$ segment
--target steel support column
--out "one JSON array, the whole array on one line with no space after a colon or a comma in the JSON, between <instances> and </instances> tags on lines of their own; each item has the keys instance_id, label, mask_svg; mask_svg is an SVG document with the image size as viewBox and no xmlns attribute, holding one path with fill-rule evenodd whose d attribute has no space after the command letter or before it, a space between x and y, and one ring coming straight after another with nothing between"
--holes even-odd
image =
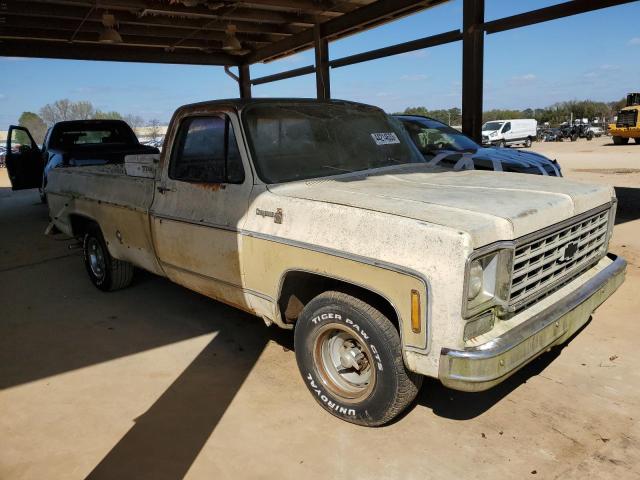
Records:
<instances>
[{"instance_id":1,"label":"steel support column","mask_svg":"<svg viewBox=\"0 0 640 480\"><path fill-rule=\"evenodd\" d=\"M240 97L242 99L251 99L251 90L250 67L248 64L243 64L238 67L239 76L238 85L239 83Z\"/></svg>"},{"instance_id":2,"label":"steel support column","mask_svg":"<svg viewBox=\"0 0 640 480\"><path fill-rule=\"evenodd\" d=\"M463 37L462 80L462 131L476 141L481 141L481 133L483 106L483 78L484 44L484 0L464 0L463 7Z\"/></svg>"},{"instance_id":3,"label":"steel support column","mask_svg":"<svg viewBox=\"0 0 640 480\"><path fill-rule=\"evenodd\" d=\"M330 70L329 63L328 40L321 38L320 27L317 23L314 28L315 67L317 95L317 99L330 99Z\"/></svg>"}]
</instances>

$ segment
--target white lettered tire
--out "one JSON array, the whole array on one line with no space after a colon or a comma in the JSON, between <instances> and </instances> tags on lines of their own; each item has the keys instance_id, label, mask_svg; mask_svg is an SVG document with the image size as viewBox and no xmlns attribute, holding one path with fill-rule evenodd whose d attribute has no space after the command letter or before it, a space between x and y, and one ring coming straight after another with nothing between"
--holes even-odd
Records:
<instances>
[{"instance_id":1,"label":"white lettered tire","mask_svg":"<svg viewBox=\"0 0 640 480\"><path fill-rule=\"evenodd\" d=\"M341 292L326 292L314 298L306 305L296 325L294 339L297 363L304 381L316 401L331 414L348 422L366 426L379 426L389 422L406 408L415 398L422 382L422 377L407 370L403 362L400 337L396 328L387 317L363 301Z\"/></svg>"}]
</instances>

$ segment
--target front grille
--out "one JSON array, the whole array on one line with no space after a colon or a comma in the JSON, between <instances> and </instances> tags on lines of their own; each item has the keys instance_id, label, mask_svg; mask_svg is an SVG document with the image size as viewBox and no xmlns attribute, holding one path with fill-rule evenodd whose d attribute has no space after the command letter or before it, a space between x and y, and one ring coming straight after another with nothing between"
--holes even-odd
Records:
<instances>
[{"instance_id":1,"label":"front grille","mask_svg":"<svg viewBox=\"0 0 640 480\"><path fill-rule=\"evenodd\" d=\"M623 110L619 112L617 119L616 126L620 128L629 127L635 127L637 122L637 118L638 110Z\"/></svg>"},{"instance_id":2,"label":"front grille","mask_svg":"<svg viewBox=\"0 0 640 480\"><path fill-rule=\"evenodd\" d=\"M610 211L607 209L579 219L575 222L517 246L515 252L509 304L511 310L517 313L532 305L578 276L605 255Z\"/></svg>"},{"instance_id":3,"label":"front grille","mask_svg":"<svg viewBox=\"0 0 640 480\"><path fill-rule=\"evenodd\" d=\"M489 142L489 137L484 135L482 135L482 143L484 144L488 144Z\"/></svg>"}]
</instances>

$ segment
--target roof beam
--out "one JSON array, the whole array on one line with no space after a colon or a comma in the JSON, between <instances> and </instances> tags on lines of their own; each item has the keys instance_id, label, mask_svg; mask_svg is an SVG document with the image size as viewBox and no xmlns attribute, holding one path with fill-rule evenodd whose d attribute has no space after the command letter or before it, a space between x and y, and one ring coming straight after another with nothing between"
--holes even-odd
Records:
<instances>
[{"instance_id":1,"label":"roof beam","mask_svg":"<svg viewBox=\"0 0 640 480\"><path fill-rule=\"evenodd\" d=\"M100 0L97 7L101 10L109 9L117 16L116 11L128 11L139 16L158 15L177 17L204 18L242 21L264 23L283 23L304 26L312 26L316 20L315 15L267 10L258 10L254 8L238 8L234 5L211 9L205 6L187 7L180 4L154 3L150 6L149 2L138 0ZM63 5L90 8L95 6L95 2L88 0L35 0L39 3L46 3L54 5Z\"/></svg>"},{"instance_id":2,"label":"roof beam","mask_svg":"<svg viewBox=\"0 0 640 480\"><path fill-rule=\"evenodd\" d=\"M85 60L173 64L206 65L238 65L238 58L226 54L197 52L184 50L168 52L163 49L156 48L126 47L101 45L97 49L95 45L83 44L65 44L63 49L59 44L36 41L14 40L0 40L0 56Z\"/></svg>"},{"instance_id":3,"label":"roof beam","mask_svg":"<svg viewBox=\"0 0 640 480\"><path fill-rule=\"evenodd\" d=\"M333 39L351 34L357 31L379 25L400 17L446 1L447 0L380 0L374 3L360 8L352 12L327 21L320 25L320 34L323 39ZM293 53L310 48L314 41L313 29L309 29L275 43L274 43L248 55L247 59L249 63L266 62Z\"/></svg>"},{"instance_id":4,"label":"roof beam","mask_svg":"<svg viewBox=\"0 0 640 480\"><path fill-rule=\"evenodd\" d=\"M490 34L540 23L601 9L633 2L639 0L573 0L566 2L516 15L484 23L484 30Z\"/></svg>"},{"instance_id":5,"label":"roof beam","mask_svg":"<svg viewBox=\"0 0 640 480\"><path fill-rule=\"evenodd\" d=\"M92 12L87 16L89 9L85 7L52 4L27 1L12 1L6 8L0 11L1 15L8 15L14 17L44 17L50 19L71 19L79 21L101 22L103 12L97 10ZM229 21L201 18L174 18L166 16L145 16L141 17L128 11L118 11L115 16L119 24L154 26L200 30L225 31ZM251 22L233 21L239 33L260 33L283 36L288 36L301 31L303 27L299 27L269 23L258 24Z\"/></svg>"},{"instance_id":6,"label":"roof beam","mask_svg":"<svg viewBox=\"0 0 640 480\"><path fill-rule=\"evenodd\" d=\"M382 58L432 47L462 40L462 32L459 30L453 30L448 32L419 39L374 50L330 61L329 64L332 68L337 68Z\"/></svg>"},{"instance_id":7,"label":"roof beam","mask_svg":"<svg viewBox=\"0 0 640 480\"><path fill-rule=\"evenodd\" d=\"M117 45L121 48L127 48L132 46L157 47L169 50L176 49L222 50L222 40L196 40L189 38L161 38L154 36L135 34L137 35L125 34L121 31L123 42ZM5 27L0 32L0 39L49 41L58 43L59 48L65 48L60 42L70 42L71 38L73 32L48 29L33 29L27 28ZM105 46L98 41L99 33L97 30L95 32L85 31L78 32L73 39L73 43L91 43L96 44L97 49Z\"/></svg>"},{"instance_id":8,"label":"roof beam","mask_svg":"<svg viewBox=\"0 0 640 480\"><path fill-rule=\"evenodd\" d=\"M314 73L316 70L314 65L309 65L307 66L298 68L275 74L252 79L251 82L252 85L258 85L296 77Z\"/></svg>"},{"instance_id":9,"label":"roof beam","mask_svg":"<svg viewBox=\"0 0 640 480\"><path fill-rule=\"evenodd\" d=\"M39 29L41 32L30 32L35 38L46 37L46 31L50 30L62 32L69 32L67 38L71 39L73 32L99 34L103 28L100 22L85 22L81 24L79 20L59 19L53 20L40 17L14 17L13 21L3 29ZM180 28L167 28L156 26L145 26L126 24L120 24L118 30L121 35L145 36L152 37L172 39L176 41L183 39L223 42L225 38L225 33L220 31L195 30ZM256 45L262 45L267 44L279 38L266 34L244 34L238 33L237 37L241 42Z\"/></svg>"}]
</instances>

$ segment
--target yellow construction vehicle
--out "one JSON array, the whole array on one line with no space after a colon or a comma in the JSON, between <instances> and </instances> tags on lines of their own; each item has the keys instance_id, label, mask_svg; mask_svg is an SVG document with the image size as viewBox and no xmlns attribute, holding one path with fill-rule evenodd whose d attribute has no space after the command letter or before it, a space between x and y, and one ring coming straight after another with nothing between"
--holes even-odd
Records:
<instances>
[{"instance_id":1,"label":"yellow construction vehicle","mask_svg":"<svg viewBox=\"0 0 640 480\"><path fill-rule=\"evenodd\" d=\"M640 93L631 93L627 95L627 106L620 110L617 115L617 119L616 123L609 126L609 131L612 136L614 144L619 145L627 144L630 138L635 139L636 143L640 144Z\"/></svg>"}]
</instances>

